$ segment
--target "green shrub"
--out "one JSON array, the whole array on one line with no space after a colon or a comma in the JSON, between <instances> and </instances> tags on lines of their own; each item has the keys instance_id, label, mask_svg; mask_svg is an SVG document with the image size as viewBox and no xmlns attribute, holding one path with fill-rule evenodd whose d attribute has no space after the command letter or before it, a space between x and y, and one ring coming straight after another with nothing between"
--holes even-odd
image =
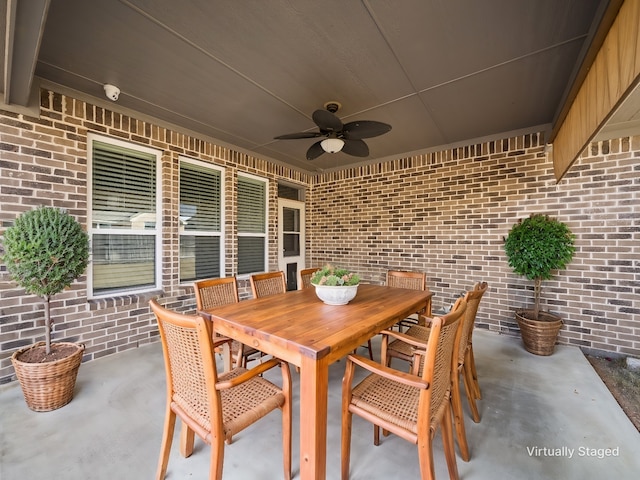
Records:
<instances>
[{"instance_id":1,"label":"green shrub","mask_svg":"<svg viewBox=\"0 0 640 480\"><path fill-rule=\"evenodd\" d=\"M89 242L88 235L74 218L65 212L53 207L40 207L19 215L13 225L6 230L3 241L4 252L2 259L11 278L29 293L42 297L45 301L45 309L47 352L50 352L50 339L51 321L49 313L49 303L50 297L64 290L87 269L89 254Z\"/></svg>"},{"instance_id":2,"label":"green shrub","mask_svg":"<svg viewBox=\"0 0 640 480\"><path fill-rule=\"evenodd\" d=\"M505 240L504 247L508 260L509 265L515 273L534 281L534 305L535 317L537 318L540 306L541 281L552 278L553 271L563 269L572 259L575 252L574 242L575 238L566 224L543 214L533 214L528 218L519 220L517 224L513 226Z\"/></svg>"}]
</instances>

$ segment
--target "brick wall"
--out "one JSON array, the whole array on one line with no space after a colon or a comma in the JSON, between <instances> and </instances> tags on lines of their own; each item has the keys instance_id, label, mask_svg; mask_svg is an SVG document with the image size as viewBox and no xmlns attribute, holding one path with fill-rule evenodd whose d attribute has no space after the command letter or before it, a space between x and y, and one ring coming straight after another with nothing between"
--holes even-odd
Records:
<instances>
[{"instance_id":1,"label":"brick wall","mask_svg":"<svg viewBox=\"0 0 640 480\"><path fill-rule=\"evenodd\" d=\"M0 233L21 212L42 204L64 207L86 225L87 133L93 132L163 150L164 222L172 226L177 215L178 158L180 154L226 167L226 275L235 274L235 179L239 171L269 178L269 269L277 269L276 223L277 215L277 178L307 185L307 265L320 265L328 261L353 268L367 280L382 283L387 268L426 270L436 306L449 303L452 297L482 278L491 284L477 317L480 327L516 335L512 309L527 305L533 295L529 283L509 272L502 249L502 238L517 219L535 212L548 212L568 224L577 236L577 255L568 269L544 285L543 295L551 309L562 314L565 320L560 342L615 353L640 356L640 322L633 319L640 309L638 297L640 248L637 205L640 187L640 136L592 145L561 182L556 184L540 135L531 135L310 177L302 173L177 132L50 91L42 91L39 119L0 111ZM53 299L54 339L77 341L86 344L86 361L159 340L147 303L149 297L160 294L169 308L191 312L195 305L190 287L178 285L177 230L168 229L163 240L170 247L163 263L163 292L88 301L84 277ZM42 338L43 306L37 297L26 295L12 283L0 265L0 384L12 380L11 355L16 348ZM251 292L246 281L239 282L242 298Z\"/></svg>"},{"instance_id":2,"label":"brick wall","mask_svg":"<svg viewBox=\"0 0 640 480\"><path fill-rule=\"evenodd\" d=\"M177 223L172 220L178 218L178 157L183 155L225 167L226 224L225 229L225 256L228 260L226 275L234 275L236 252L234 236L236 230L235 185L238 171L254 174L269 179L269 218L277 218L277 179L283 178L305 186L309 182L308 175L174 131L50 91L41 91L41 116L37 119L0 110L0 234L10 225L18 214L40 205L51 205L65 208L87 228L87 134L91 132L162 150L163 216L166 229L163 240L166 250L163 258L162 291L97 300L87 300L86 277L74 283L70 289L53 297L51 306L54 323L53 339L82 342L86 345L84 362L159 340L157 328L148 307L148 299L160 295L168 307L179 311L194 312L195 302L191 287L178 284L179 253ZM44 339L43 304L38 297L26 295L9 280L4 265L0 265L0 383L11 381L13 374L9 356L18 348ZM276 226L269 225L269 269L277 269ZM250 288L246 279L238 279L242 298L250 296Z\"/></svg>"},{"instance_id":3,"label":"brick wall","mask_svg":"<svg viewBox=\"0 0 640 480\"><path fill-rule=\"evenodd\" d=\"M490 287L481 304L477 319L479 327L504 333L518 334L512 310L530 305L533 299L533 283L511 272L502 248L503 239L516 221L533 213L547 213L568 224L576 236L576 254L569 268L543 284L543 306L565 319L559 342L594 350L640 356L640 211L640 136L593 144L581 157L561 182L557 183L540 134L503 140L338 172L327 173L314 179L310 196L309 235L314 241L312 264L319 265L329 261L358 271L366 280L384 284L387 269L426 270L428 285L434 293L434 307L449 305L454 297L478 281L487 281Z\"/></svg>"}]
</instances>

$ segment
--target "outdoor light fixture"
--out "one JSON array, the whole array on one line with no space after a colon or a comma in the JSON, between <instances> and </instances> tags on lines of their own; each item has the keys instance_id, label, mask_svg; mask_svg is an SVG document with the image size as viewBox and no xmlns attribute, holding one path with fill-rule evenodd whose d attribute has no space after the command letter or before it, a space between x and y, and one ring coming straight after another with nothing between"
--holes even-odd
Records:
<instances>
[{"instance_id":1,"label":"outdoor light fixture","mask_svg":"<svg viewBox=\"0 0 640 480\"><path fill-rule=\"evenodd\" d=\"M328 153L336 153L341 151L344 145L344 141L338 138L327 138L321 141L321 145L324 151Z\"/></svg>"}]
</instances>

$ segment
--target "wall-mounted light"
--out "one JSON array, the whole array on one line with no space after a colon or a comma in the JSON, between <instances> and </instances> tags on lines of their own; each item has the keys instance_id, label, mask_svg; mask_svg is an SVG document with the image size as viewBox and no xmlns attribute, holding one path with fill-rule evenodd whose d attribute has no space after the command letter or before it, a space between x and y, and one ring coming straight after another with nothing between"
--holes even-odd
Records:
<instances>
[{"instance_id":1,"label":"wall-mounted light","mask_svg":"<svg viewBox=\"0 0 640 480\"><path fill-rule=\"evenodd\" d=\"M327 138L321 141L321 145L324 151L328 153L336 153L341 151L344 145L344 140L337 138Z\"/></svg>"}]
</instances>

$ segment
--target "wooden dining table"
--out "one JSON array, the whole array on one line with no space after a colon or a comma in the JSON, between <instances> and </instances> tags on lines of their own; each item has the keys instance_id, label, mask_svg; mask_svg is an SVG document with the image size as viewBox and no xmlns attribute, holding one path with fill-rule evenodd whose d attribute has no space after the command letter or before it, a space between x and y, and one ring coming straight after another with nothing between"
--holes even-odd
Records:
<instances>
[{"instance_id":1,"label":"wooden dining table","mask_svg":"<svg viewBox=\"0 0 640 480\"><path fill-rule=\"evenodd\" d=\"M349 304L337 306L325 304L317 298L313 287L227 305L197 312L202 316L213 321L215 331L293 364L300 368L300 476L302 480L321 480L326 478L328 380L330 364L344 357L382 330L419 311L431 312L431 292L360 283L356 297Z\"/></svg>"}]
</instances>

